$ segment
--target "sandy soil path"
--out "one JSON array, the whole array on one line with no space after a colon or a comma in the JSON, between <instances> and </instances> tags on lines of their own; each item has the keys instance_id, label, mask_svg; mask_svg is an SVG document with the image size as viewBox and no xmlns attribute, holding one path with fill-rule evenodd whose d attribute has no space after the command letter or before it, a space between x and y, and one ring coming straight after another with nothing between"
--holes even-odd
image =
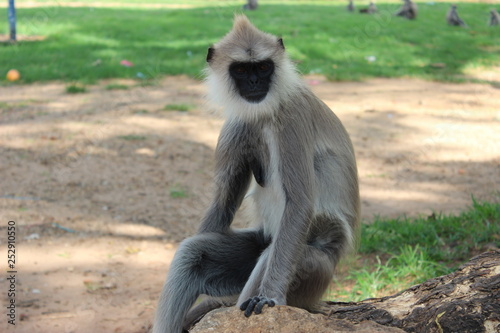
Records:
<instances>
[{"instance_id":1,"label":"sandy soil path","mask_svg":"<svg viewBox=\"0 0 500 333\"><path fill-rule=\"evenodd\" d=\"M68 95L61 83L0 87L0 173L1 248L4 253L7 220L16 221L18 258L17 269L17 323L14 332L143 332L150 323L160 288L177 242L193 233L210 198L213 151L222 120L205 112L203 84L185 77L165 78L152 87L133 87L127 90L105 90L106 82L91 87L86 94ZM498 201L500 170L500 90L490 85L468 84L458 85L401 79L395 80L380 79L354 83L331 83L320 77L306 77L312 88L339 116L350 133L356 149L361 186L363 218L368 222L378 215L386 217L429 215L433 212L455 213L471 204L471 195L478 200ZM166 104L184 104L192 106L188 112L165 111ZM8 290L8 281L2 276L0 280L0 290ZM3 319L0 332L6 327Z\"/></svg>"}]
</instances>

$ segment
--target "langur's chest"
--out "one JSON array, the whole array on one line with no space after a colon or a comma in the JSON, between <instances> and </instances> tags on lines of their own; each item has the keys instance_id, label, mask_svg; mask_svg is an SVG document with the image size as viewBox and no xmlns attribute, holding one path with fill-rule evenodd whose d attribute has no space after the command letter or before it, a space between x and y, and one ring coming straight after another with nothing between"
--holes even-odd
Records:
<instances>
[{"instance_id":1,"label":"langur's chest","mask_svg":"<svg viewBox=\"0 0 500 333\"><path fill-rule=\"evenodd\" d=\"M262 225L265 234L269 236L276 235L279 228L285 205L285 198L280 170L281 162L280 158L279 143L278 139L270 128L266 128L262 133L262 141L265 146L266 151L264 167L264 182L260 183L256 177L255 179L257 184L250 190L252 198L255 204L256 209L257 219Z\"/></svg>"},{"instance_id":2,"label":"langur's chest","mask_svg":"<svg viewBox=\"0 0 500 333\"><path fill-rule=\"evenodd\" d=\"M262 149L260 152L259 156L261 167L263 171L262 179L265 180L261 184L256 177L258 184L264 187L273 187L281 183L280 170L281 161L280 160L280 155L279 144L278 139L273 128L269 127L264 127L261 133L261 137Z\"/></svg>"},{"instance_id":3,"label":"langur's chest","mask_svg":"<svg viewBox=\"0 0 500 333\"><path fill-rule=\"evenodd\" d=\"M233 169L245 168L249 168L257 184L262 188L267 188L281 182L280 171L281 162L280 155L281 157L279 137L273 124L257 125L242 124L232 125L227 132L222 135L223 140L219 148L219 155L228 169L228 171L236 172L238 171Z\"/></svg>"}]
</instances>

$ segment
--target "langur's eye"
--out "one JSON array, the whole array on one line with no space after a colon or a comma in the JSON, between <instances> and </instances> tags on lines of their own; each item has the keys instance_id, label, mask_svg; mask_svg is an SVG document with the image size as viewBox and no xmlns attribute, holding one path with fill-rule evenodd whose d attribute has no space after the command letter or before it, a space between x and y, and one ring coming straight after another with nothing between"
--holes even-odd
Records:
<instances>
[{"instance_id":1,"label":"langur's eye","mask_svg":"<svg viewBox=\"0 0 500 333\"><path fill-rule=\"evenodd\" d=\"M259 70L264 71L265 71L269 70L270 66L267 64L264 63L259 65Z\"/></svg>"},{"instance_id":2,"label":"langur's eye","mask_svg":"<svg viewBox=\"0 0 500 333\"><path fill-rule=\"evenodd\" d=\"M246 68L243 66L239 66L235 68L235 72L241 74L246 73Z\"/></svg>"}]
</instances>

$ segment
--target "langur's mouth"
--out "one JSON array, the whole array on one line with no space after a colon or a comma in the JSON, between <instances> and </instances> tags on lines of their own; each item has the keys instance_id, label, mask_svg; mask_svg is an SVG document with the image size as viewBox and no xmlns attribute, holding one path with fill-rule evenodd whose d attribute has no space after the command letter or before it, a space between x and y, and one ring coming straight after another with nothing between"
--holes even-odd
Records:
<instances>
[{"instance_id":1,"label":"langur's mouth","mask_svg":"<svg viewBox=\"0 0 500 333\"><path fill-rule=\"evenodd\" d=\"M243 97L245 100L251 103L258 103L265 99L266 95L267 97L267 92L253 92L245 95Z\"/></svg>"}]
</instances>

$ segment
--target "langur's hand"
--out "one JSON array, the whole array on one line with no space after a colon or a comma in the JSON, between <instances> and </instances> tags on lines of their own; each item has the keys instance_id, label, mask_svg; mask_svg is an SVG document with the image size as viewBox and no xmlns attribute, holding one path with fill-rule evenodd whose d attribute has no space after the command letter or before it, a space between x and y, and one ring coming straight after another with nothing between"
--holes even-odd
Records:
<instances>
[{"instance_id":1,"label":"langur's hand","mask_svg":"<svg viewBox=\"0 0 500 333\"><path fill-rule=\"evenodd\" d=\"M270 307L274 307L276 303L274 299L272 299L262 296L256 296L249 299L240 305L240 310L245 311L245 316L248 317L254 312L255 314L259 314L262 312L262 308L267 304Z\"/></svg>"}]
</instances>

